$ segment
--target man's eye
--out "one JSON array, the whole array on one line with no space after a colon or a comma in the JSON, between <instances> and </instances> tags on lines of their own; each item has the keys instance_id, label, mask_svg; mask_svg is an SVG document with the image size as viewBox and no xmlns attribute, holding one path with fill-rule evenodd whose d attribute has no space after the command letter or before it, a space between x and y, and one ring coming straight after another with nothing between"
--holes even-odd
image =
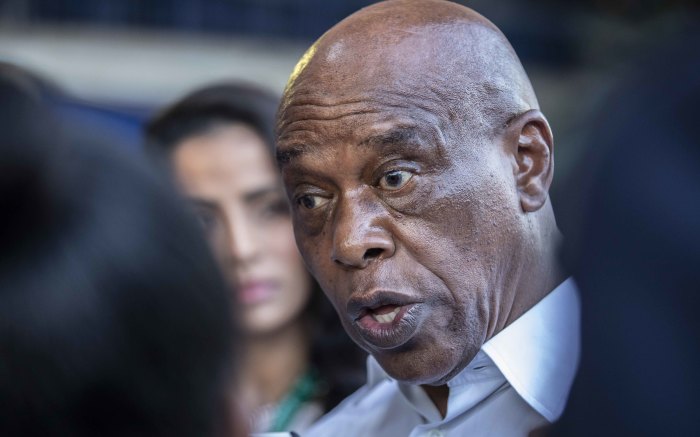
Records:
<instances>
[{"instance_id":1,"label":"man's eye","mask_svg":"<svg viewBox=\"0 0 700 437\"><path fill-rule=\"evenodd\" d=\"M411 172L400 170L395 170L387 173L383 175L379 182L379 185L382 189L395 191L400 189L404 186L409 182L413 175Z\"/></svg>"},{"instance_id":2,"label":"man's eye","mask_svg":"<svg viewBox=\"0 0 700 437\"><path fill-rule=\"evenodd\" d=\"M329 200L329 199L316 195L304 195L298 198L297 203L304 208L311 210L318 208L326 204Z\"/></svg>"}]
</instances>

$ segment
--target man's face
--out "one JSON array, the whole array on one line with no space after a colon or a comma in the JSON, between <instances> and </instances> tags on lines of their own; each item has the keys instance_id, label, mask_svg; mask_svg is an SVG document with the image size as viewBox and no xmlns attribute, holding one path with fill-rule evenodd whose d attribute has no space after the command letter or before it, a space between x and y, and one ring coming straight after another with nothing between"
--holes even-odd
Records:
<instances>
[{"instance_id":1,"label":"man's face","mask_svg":"<svg viewBox=\"0 0 700 437\"><path fill-rule=\"evenodd\" d=\"M378 87L358 86L356 94L346 89L329 99L329 93L303 93L303 99L290 99L283 116L278 149L286 190L292 204L295 238L306 263L334 305L347 332L362 347L372 354L389 374L402 381L424 384L442 384L461 370L473 358L483 343L502 327L514 298L512 258L517 256L523 224L514 181L515 163L498 136L489 138L471 131L459 117L449 117L442 104L433 98L393 90L390 83Z\"/></svg>"}]
</instances>

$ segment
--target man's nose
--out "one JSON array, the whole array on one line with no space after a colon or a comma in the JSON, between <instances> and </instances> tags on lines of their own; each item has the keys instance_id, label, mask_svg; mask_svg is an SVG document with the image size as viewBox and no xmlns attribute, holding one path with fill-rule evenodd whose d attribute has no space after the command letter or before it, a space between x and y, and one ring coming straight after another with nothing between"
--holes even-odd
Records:
<instances>
[{"instance_id":1,"label":"man's nose","mask_svg":"<svg viewBox=\"0 0 700 437\"><path fill-rule=\"evenodd\" d=\"M337 210L334 224L332 258L335 263L347 268L365 268L373 261L393 256L395 249L395 244L392 235L386 227L385 221L390 219L385 209L380 205L362 198L361 194L341 201Z\"/></svg>"}]
</instances>

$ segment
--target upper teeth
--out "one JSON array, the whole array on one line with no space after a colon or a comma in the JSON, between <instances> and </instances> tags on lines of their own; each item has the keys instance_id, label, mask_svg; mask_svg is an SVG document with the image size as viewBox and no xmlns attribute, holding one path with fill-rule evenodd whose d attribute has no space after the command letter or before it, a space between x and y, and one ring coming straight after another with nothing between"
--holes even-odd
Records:
<instances>
[{"instance_id":1,"label":"upper teeth","mask_svg":"<svg viewBox=\"0 0 700 437\"><path fill-rule=\"evenodd\" d=\"M384 314L372 314L372 318L376 321L382 323L389 323L393 322L393 321L397 315L400 309L400 307L396 307L394 310L388 313Z\"/></svg>"}]
</instances>

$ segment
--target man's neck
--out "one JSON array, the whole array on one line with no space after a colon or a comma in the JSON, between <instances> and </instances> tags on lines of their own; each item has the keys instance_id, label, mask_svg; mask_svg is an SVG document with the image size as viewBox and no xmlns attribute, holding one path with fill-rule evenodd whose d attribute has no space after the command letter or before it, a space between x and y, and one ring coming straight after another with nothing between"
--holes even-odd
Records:
<instances>
[{"instance_id":1,"label":"man's neck","mask_svg":"<svg viewBox=\"0 0 700 437\"><path fill-rule=\"evenodd\" d=\"M529 249L523 255L524 260L517 273L518 277L508 279L515 286L513 302L505 322L498 331L509 325L533 307L566 279L566 275L558 260L558 251L563 238L557 227L549 200L539 213L540 217L534 220L532 232L533 240L529 241Z\"/></svg>"},{"instance_id":2,"label":"man's neck","mask_svg":"<svg viewBox=\"0 0 700 437\"><path fill-rule=\"evenodd\" d=\"M448 405L449 392L449 388L446 383L443 385L436 386L424 385L422 387L423 389L434 404L437 408L442 418L446 417Z\"/></svg>"}]
</instances>

